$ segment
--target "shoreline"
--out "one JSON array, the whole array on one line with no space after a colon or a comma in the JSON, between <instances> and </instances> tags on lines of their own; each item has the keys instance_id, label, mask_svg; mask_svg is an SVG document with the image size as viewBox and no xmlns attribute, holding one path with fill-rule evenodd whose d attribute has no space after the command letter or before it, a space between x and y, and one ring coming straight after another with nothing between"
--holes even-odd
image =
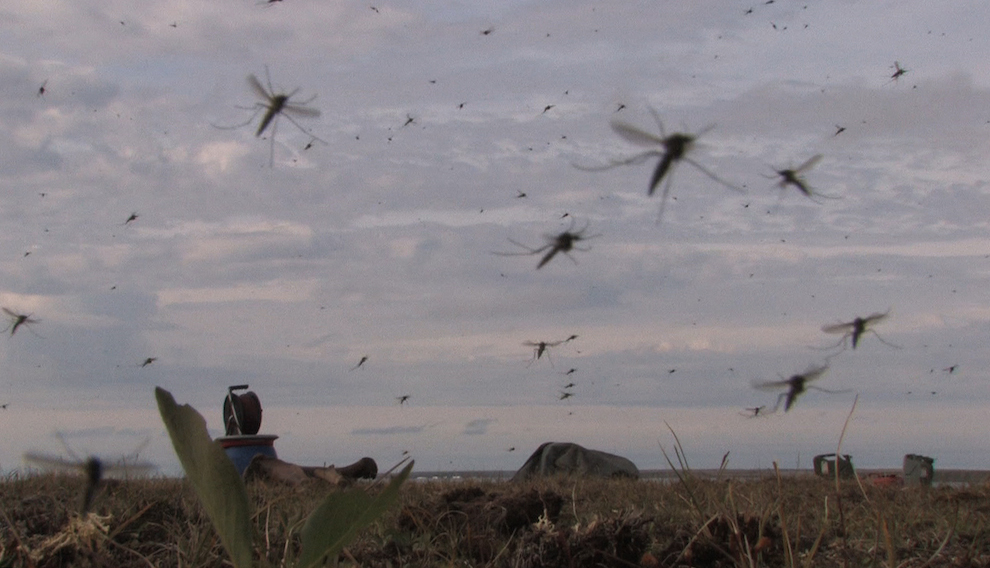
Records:
<instances>
[{"instance_id":1,"label":"shoreline","mask_svg":"<svg viewBox=\"0 0 990 568\"><path fill-rule=\"evenodd\" d=\"M412 473L409 479L418 481L439 480L479 480L510 481L516 470L479 470L477 471L425 471ZM933 484L977 484L990 482L990 470L942 469L935 468L933 478ZM692 475L705 479L730 479L740 481L750 481L775 477L775 470L756 470L728 469L721 472L715 469L690 470ZM677 481L678 474L669 469L661 470L640 470L640 480ZM856 470L862 479L872 475L903 475L901 468L863 468ZM779 469L782 477L814 476L813 469Z\"/></svg>"}]
</instances>

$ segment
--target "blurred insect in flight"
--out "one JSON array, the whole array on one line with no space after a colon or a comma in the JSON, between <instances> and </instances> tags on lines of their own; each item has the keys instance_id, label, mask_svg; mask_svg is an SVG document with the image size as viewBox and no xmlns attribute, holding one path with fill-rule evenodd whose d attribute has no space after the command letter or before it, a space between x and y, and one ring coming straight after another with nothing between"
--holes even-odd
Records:
<instances>
[{"instance_id":1,"label":"blurred insect in flight","mask_svg":"<svg viewBox=\"0 0 990 568\"><path fill-rule=\"evenodd\" d=\"M94 456L90 456L85 459L79 459L66 445L66 450L70 453L71 459L32 452L28 452L23 455L23 460L32 466L57 473L74 472L82 473L86 479L86 484L80 509L81 515L85 515L89 512L105 476L133 476L144 475L156 469L153 464L137 461L128 457L122 458L109 463ZM130 455L136 456L140 448ZM64 446L64 440L59 436Z\"/></svg>"},{"instance_id":2,"label":"blurred insect in flight","mask_svg":"<svg viewBox=\"0 0 990 568\"><path fill-rule=\"evenodd\" d=\"M792 185L801 193L816 203L822 203L816 198L839 199L839 197L815 192L800 175L815 166L824 157L820 154L816 154L796 168L790 169L773 169L780 179L778 186L781 190L781 198L788 185Z\"/></svg>"},{"instance_id":3,"label":"blurred insect in flight","mask_svg":"<svg viewBox=\"0 0 990 568\"><path fill-rule=\"evenodd\" d=\"M862 336L867 332L872 333L884 344L894 348L900 349L901 347L890 343L886 341L874 330L868 326L878 323L886 318L891 310L886 312L880 313L874 313L864 318L856 317L851 321L822 327L823 332L831 334L842 334L842 337L837 344L828 348L830 349L840 346L844 347L847 340L851 338L851 346L855 350Z\"/></svg>"},{"instance_id":4,"label":"blurred insect in flight","mask_svg":"<svg viewBox=\"0 0 990 568\"><path fill-rule=\"evenodd\" d=\"M798 396L810 389L835 394L848 391L841 391L829 390L807 384L819 378L828 370L828 366L810 367L804 372L783 380L757 383L753 383L754 388L765 390L778 390L785 387L787 391L780 394L775 405L769 413L775 413L783 400L784 410L786 413L794 404Z\"/></svg>"},{"instance_id":5,"label":"blurred insect in flight","mask_svg":"<svg viewBox=\"0 0 990 568\"><path fill-rule=\"evenodd\" d=\"M395 397L398 401L401 407L410 397L410 395L403 395Z\"/></svg>"},{"instance_id":6,"label":"blurred insect in flight","mask_svg":"<svg viewBox=\"0 0 990 568\"><path fill-rule=\"evenodd\" d=\"M245 122L231 126L213 126L223 129L231 129L243 127L251 123L260 112L265 111L256 131L256 137L261 137L271 123L270 144L270 167L274 162L274 147L278 121L278 117L283 116L302 132L314 140L326 143L325 141L315 136L300 125L292 116L313 118L319 117L321 113L318 109L305 106L316 98L315 94L308 99L298 102L292 102L292 98L301 89L297 88L289 93L276 93L271 83L267 65L265 69L267 89L254 74L248 74L247 79L248 85L261 100L251 107L236 107L245 110L254 110L252 116Z\"/></svg>"},{"instance_id":7,"label":"blurred insect in flight","mask_svg":"<svg viewBox=\"0 0 990 568\"><path fill-rule=\"evenodd\" d=\"M746 416L751 418L758 417L761 413L766 414L762 412L766 405L762 405L758 407L754 407L746 408L744 412L740 412L741 415Z\"/></svg>"},{"instance_id":8,"label":"blurred insect in flight","mask_svg":"<svg viewBox=\"0 0 990 568\"><path fill-rule=\"evenodd\" d=\"M36 96L40 98L40 97L44 97L44 96L46 92L46 86L48 82L48 79L46 79L39 88Z\"/></svg>"},{"instance_id":9,"label":"blurred insect in flight","mask_svg":"<svg viewBox=\"0 0 990 568\"><path fill-rule=\"evenodd\" d=\"M527 366L531 365L540 359L545 353L548 361L553 366L549 351L550 347L555 347L565 343L566 339L554 342L540 341L527 341L523 342L523 345L533 347L533 356Z\"/></svg>"},{"instance_id":10,"label":"blurred insect in flight","mask_svg":"<svg viewBox=\"0 0 990 568\"><path fill-rule=\"evenodd\" d=\"M577 260L569 254L572 249L586 252L591 249L574 246L578 242L594 238L601 235L585 235L588 228L587 224L580 230L574 231L574 223L572 218L571 226L568 230L555 235L551 234L544 234L547 243L543 246L535 249L511 239L508 239L511 243L526 250L527 252L510 253L500 252L493 253L502 256L536 255L547 251L537 266L538 270L548 263L559 253L563 253L577 265Z\"/></svg>"},{"instance_id":11,"label":"blurred insect in flight","mask_svg":"<svg viewBox=\"0 0 990 568\"><path fill-rule=\"evenodd\" d=\"M895 82L902 76L908 72L908 70L900 67L899 62L895 61L894 67L895 71L890 77L890 82Z\"/></svg>"},{"instance_id":12,"label":"blurred insect in flight","mask_svg":"<svg viewBox=\"0 0 990 568\"><path fill-rule=\"evenodd\" d=\"M601 171L624 165L638 164L649 158L659 158L648 186L648 195L652 196L660 183L667 177L662 193L658 223L662 218L672 183L673 171L677 163L683 161L693 166L709 178L730 189L742 193L743 190L724 180L688 156L698 138L714 127L710 126L695 134L680 133L666 134L657 110L650 108L660 132L659 136L645 131L639 128L617 120L612 120L610 124L613 131L628 142L641 146L656 147L625 160L615 160L603 166L584 166L573 164L579 169L587 171Z\"/></svg>"},{"instance_id":13,"label":"blurred insect in flight","mask_svg":"<svg viewBox=\"0 0 990 568\"><path fill-rule=\"evenodd\" d=\"M3 331L10 330L10 335L13 336L19 327L23 325L27 329L37 336L39 335L31 329L30 324L40 323L40 320L29 317L33 314L19 314L3 306L2 311L8 316L9 324Z\"/></svg>"}]
</instances>

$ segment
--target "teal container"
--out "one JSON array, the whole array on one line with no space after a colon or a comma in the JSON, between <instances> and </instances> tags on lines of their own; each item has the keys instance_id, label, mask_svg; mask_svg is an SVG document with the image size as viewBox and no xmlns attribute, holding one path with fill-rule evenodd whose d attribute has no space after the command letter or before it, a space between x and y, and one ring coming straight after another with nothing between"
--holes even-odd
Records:
<instances>
[{"instance_id":1,"label":"teal container","mask_svg":"<svg viewBox=\"0 0 990 568\"><path fill-rule=\"evenodd\" d=\"M278 458L273 443L279 437L275 435L234 435L221 437L216 439L234 464L239 474L243 476L244 472L255 455L259 454L273 458Z\"/></svg>"}]
</instances>

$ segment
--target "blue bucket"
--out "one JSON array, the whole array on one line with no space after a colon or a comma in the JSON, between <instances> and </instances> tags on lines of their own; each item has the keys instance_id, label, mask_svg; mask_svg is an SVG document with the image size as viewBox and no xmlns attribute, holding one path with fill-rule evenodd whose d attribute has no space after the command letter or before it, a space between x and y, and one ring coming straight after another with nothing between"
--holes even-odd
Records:
<instances>
[{"instance_id":1,"label":"blue bucket","mask_svg":"<svg viewBox=\"0 0 990 568\"><path fill-rule=\"evenodd\" d=\"M274 441L279 437L275 435L234 435L221 437L216 439L234 464L239 474L242 475L255 455L261 454L268 457L278 458L274 447Z\"/></svg>"}]
</instances>

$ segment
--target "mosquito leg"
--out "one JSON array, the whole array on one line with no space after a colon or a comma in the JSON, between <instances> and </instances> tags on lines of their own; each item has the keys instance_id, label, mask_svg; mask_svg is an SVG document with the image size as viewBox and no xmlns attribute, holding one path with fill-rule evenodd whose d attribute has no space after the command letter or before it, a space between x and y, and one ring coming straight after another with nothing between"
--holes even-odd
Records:
<instances>
[{"instance_id":1,"label":"mosquito leg","mask_svg":"<svg viewBox=\"0 0 990 568\"><path fill-rule=\"evenodd\" d=\"M270 135L270 165L269 163L270 168L273 168L274 162L274 149L278 123L276 114L276 119L272 121L272 127Z\"/></svg>"},{"instance_id":2,"label":"mosquito leg","mask_svg":"<svg viewBox=\"0 0 990 568\"><path fill-rule=\"evenodd\" d=\"M674 176L674 172L670 170L668 177L661 195L661 203L657 219L657 225L661 223L671 188Z\"/></svg>"},{"instance_id":3,"label":"mosquito leg","mask_svg":"<svg viewBox=\"0 0 990 568\"><path fill-rule=\"evenodd\" d=\"M894 348L899 349L903 349L903 347L890 343L882 338L875 330L869 329L871 330L866 330L876 336L879 341L888 346Z\"/></svg>"},{"instance_id":4,"label":"mosquito leg","mask_svg":"<svg viewBox=\"0 0 990 568\"><path fill-rule=\"evenodd\" d=\"M775 414L780 406L781 402L784 401L788 394L787 392L779 394L777 401L772 409L768 414Z\"/></svg>"},{"instance_id":5,"label":"mosquito leg","mask_svg":"<svg viewBox=\"0 0 990 568\"><path fill-rule=\"evenodd\" d=\"M727 181L719 177L709 170L695 161L687 157L682 157L682 159L692 165L711 179L719 183L728 188L741 193L746 193L743 189L735 186Z\"/></svg>"},{"instance_id":6,"label":"mosquito leg","mask_svg":"<svg viewBox=\"0 0 990 568\"><path fill-rule=\"evenodd\" d=\"M666 138L665 130L661 119L657 110L651 106L649 109L657 125L662 138Z\"/></svg>"},{"instance_id":7,"label":"mosquito leg","mask_svg":"<svg viewBox=\"0 0 990 568\"><path fill-rule=\"evenodd\" d=\"M600 166L585 166L572 162L572 166L583 171L603 171L626 165L633 165L641 163L646 159L652 157L662 157L664 153L658 150L650 150L624 160L612 160L608 164Z\"/></svg>"},{"instance_id":8,"label":"mosquito leg","mask_svg":"<svg viewBox=\"0 0 990 568\"><path fill-rule=\"evenodd\" d=\"M260 111L266 107L262 106L251 107L254 108L254 112L248 120L242 123L234 125L228 126L224 126L213 123L210 124L215 128L223 130L229 130L241 128L249 124L254 121ZM245 108L245 110L251 110L246 108Z\"/></svg>"},{"instance_id":9,"label":"mosquito leg","mask_svg":"<svg viewBox=\"0 0 990 568\"><path fill-rule=\"evenodd\" d=\"M288 114L282 112L282 115L287 119L302 132L307 135L324 144L328 144L326 141L316 136L309 131L304 128L300 125Z\"/></svg>"},{"instance_id":10,"label":"mosquito leg","mask_svg":"<svg viewBox=\"0 0 990 568\"><path fill-rule=\"evenodd\" d=\"M842 347L840 351L845 351L848 347L848 340L851 334L846 334L835 344L830 346L824 347L815 347L809 346L810 350L811 349L822 351L826 351Z\"/></svg>"}]
</instances>

